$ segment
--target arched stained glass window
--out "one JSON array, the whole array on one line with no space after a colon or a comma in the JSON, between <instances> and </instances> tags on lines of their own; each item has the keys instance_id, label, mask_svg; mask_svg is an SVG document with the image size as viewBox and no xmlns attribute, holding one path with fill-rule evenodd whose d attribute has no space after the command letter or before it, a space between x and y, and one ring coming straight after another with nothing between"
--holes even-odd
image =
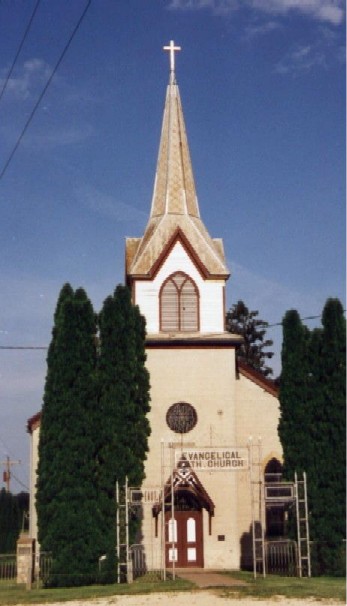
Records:
<instances>
[{"instance_id":1,"label":"arched stained glass window","mask_svg":"<svg viewBox=\"0 0 347 606\"><path fill-rule=\"evenodd\" d=\"M195 332L199 330L199 295L197 287L191 278L182 272L176 272L167 278L162 287L160 293L160 330L164 332Z\"/></svg>"}]
</instances>

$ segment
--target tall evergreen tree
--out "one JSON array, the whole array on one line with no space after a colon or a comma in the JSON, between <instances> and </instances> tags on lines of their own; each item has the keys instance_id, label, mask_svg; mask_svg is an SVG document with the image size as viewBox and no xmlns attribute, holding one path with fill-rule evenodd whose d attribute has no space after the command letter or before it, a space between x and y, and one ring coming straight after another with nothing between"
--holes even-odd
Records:
<instances>
[{"instance_id":1,"label":"tall evergreen tree","mask_svg":"<svg viewBox=\"0 0 347 606\"><path fill-rule=\"evenodd\" d=\"M345 517L345 499L346 439L345 434L346 328L342 305L337 299L329 299L324 308L322 318L323 328L316 328L311 332L303 325L297 312L293 310L287 312L283 321L282 371L280 385L280 411L279 433L282 444L284 460L284 472L288 480L293 480L294 472L307 471L310 532L314 547L313 554L313 569L315 574L343 574L345 569L344 559Z\"/></svg>"},{"instance_id":2,"label":"tall evergreen tree","mask_svg":"<svg viewBox=\"0 0 347 606\"><path fill-rule=\"evenodd\" d=\"M316 572L327 574L344 574L345 566L343 555L346 530L346 368L346 324L342 304L338 299L328 299L323 310L322 319L323 328L320 332L320 348L313 367L313 375L316 380L316 388L314 394L314 417L313 432L315 471L312 507L311 532L315 547L314 560Z\"/></svg>"},{"instance_id":3,"label":"tall evergreen tree","mask_svg":"<svg viewBox=\"0 0 347 606\"><path fill-rule=\"evenodd\" d=\"M250 311L243 301L239 300L227 313L226 318L226 327L229 332L243 336L244 341L237 351L237 358L243 361L256 370L262 373L265 377L272 374L272 369L266 365L266 360L272 358L273 352L265 350L273 345L273 341L269 339L265 339L267 323L257 317L260 313L257 311Z\"/></svg>"},{"instance_id":4,"label":"tall evergreen tree","mask_svg":"<svg viewBox=\"0 0 347 606\"><path fill-rule=\"evenodd\" d=\"M99 484L102 497L102 508L104 519L105 552L111 566L113 561L116 541L115 516L115 488L117 480L122 487L127 476L130 485L139 486L144 478L144 462L148 448L147 441L149 433L149 424L146 416L149 410L149 376L144 364L146 359L144 346L145 332L145 323L137 307L132 306L129 289L119 284L114 294L105 300L99 319L100 331L100 344L98 378L100 389L100 398L99 405L101 426L99 426L100 447L99 454Z\"/></svg>"},{"instance_id":5,"label":"tall evergreen tree","mask_svg":"<svg viewBox=\"0 0 347 606\"><path fill-rule=\"evenodd\" d=\"M312 389L310 372L309 351L309 331L302 323L297 310L290 310L285 315L283 319L282 370L280 381L279 399L280 403L280 416L278 430L283 450L283 475L286 480L293 482L295 471L301 480L305 471L308 479L308 493L312 494L313 487L311 470L312 464L312 443L309 438L311 425L311 405L310 394ZM293 539L296 535L296 524L294 516L294 510L289 511L288 526L288 533Z\"/></svg>"},{"instance_id":6,"label":"tall evergreen tree","mask_svg":"<svg viewBox=\"0 0 347 606\"><path fill-rule=\"evenodd\" d=\"M37 494L38 527L41 550L52 552L53 562L50 583L57 585L86 584L95 580L101 548L101 528L95 480L95 444L94 437L97 406L95 383L96 347L95 342L96 326L93 308L84 291L80 289L74 293L70 285L65 285L60 294L56 308L52 338L47 360L48 364L40 431Z\"/></svg>"},{"instance_id":7,"label":"tall evergreen tree","mask_svg":"<svg viewBox=\"0 0 347 606\"><path fill-rule=\"evenodd\" d=\"M147 415L150 410L150 380L149 373L145 365L147 357L145 351L146 325L145 319L141 314L138 306L133 306L134 328L134 338L136 357L135 380L133 384L133 396L135 405L133 413L133 421L132 442L131 449L135 458L136 462L134 469L128 475L130 482L135 486L140 486L144 478L144 463L148 449L148 438L150 434L150 428Z\"/></svg>"},{"instance_id":8,"label":"tall evergreen tree","mask_svg":"<svg viewBox=\"0 0 347 606\"><path fill-rule=\"evenodd\" d=\"M280 381L280 417L278 430L283 449L284 463L284 475L289 480L293 480L295 470L300 474L304 471L308 471L311 452L308 436L311 427L310 388L309 337L309 331L302 323L297 310L290 310L285 315L283 321L282 370Z\"/></svg>"}]
</instances>

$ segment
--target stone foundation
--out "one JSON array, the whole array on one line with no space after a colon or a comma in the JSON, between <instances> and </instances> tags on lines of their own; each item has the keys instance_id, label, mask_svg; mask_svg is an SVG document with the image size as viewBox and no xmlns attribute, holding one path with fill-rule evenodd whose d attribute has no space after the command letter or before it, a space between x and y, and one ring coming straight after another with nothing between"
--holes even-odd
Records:
<instances>
[{"instance_id":1,"label":"stone foundation","mask_svg":"<svg viewBox=\"0 0 347 606\"><path fill-rule=\"evenodd\" d=\"M26 535L21 534L17 542L17 583L20 584L31 585L33 578L34 565L35 545L35 540L30 538Z\"/></svg>"}]
</instances>

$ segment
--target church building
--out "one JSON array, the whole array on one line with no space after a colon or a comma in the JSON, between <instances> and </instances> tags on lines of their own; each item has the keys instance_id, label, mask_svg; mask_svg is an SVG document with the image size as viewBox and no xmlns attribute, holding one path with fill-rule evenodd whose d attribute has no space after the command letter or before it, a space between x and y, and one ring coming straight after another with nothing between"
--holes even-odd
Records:
<instances>
[{"instance_id":1,"label":"church building","mask_svg":"<svg viewBox=\"0 0 347 606\"><path fill-rule=\"evenodd\" d=\"M278 392L275 384L236 359L236 351L243 340L225 329L226 305L225 288L229 275L221 239L212 237L201 220L179 89L175 73L175 52L181 49L171 41L167 48L170 58L170 77L166 93L158 158L149 218L142 237L126 239L126 282L131 290L133 302L138 305L147 322L146 354L151 386L151 398L149 450L145 464L145 479L140 493L135 486L129 492L130 500L140 494L143 520L141 542L148 568L157 569L163 564L180 568L237 569L252 561L252 524L262 522L256 492L251 488L259 479L281 468L282 450L277 431L279 416ZM31 437L31 536L36 539L35 485L40 419L39 413L29 420L28 426ZM283 533L281 513L275 509L264 512L264 531L269 535Z\"/></svg>"}]
</instances>

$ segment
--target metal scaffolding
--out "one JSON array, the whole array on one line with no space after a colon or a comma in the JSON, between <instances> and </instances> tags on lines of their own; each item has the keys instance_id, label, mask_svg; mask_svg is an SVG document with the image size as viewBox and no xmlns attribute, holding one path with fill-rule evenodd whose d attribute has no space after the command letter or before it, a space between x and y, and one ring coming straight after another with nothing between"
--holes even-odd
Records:
<instances>
[{"instance_id":1,"label":"metal scaffolding","mask_svg":"<svg viewBox=\"0 0 347 606\"><path fill-rule=\"evenodd\" d=\"M294 482L277 481L273 482L265 482L262 467L262 456L261 439L259 438L257 444L253 444L253 440L249 439L250 477L250 483L252 518L253 573L255 579L258 572L266 577L266 550L265 529L266 525L265 512L268 505L273 504L295 508L297 537L297 576L301 577L305 576L311 577L311 569L309 527L307 492L307 477L305 471L300 481L295 471Z\"/></svg>"}]
</instances>

